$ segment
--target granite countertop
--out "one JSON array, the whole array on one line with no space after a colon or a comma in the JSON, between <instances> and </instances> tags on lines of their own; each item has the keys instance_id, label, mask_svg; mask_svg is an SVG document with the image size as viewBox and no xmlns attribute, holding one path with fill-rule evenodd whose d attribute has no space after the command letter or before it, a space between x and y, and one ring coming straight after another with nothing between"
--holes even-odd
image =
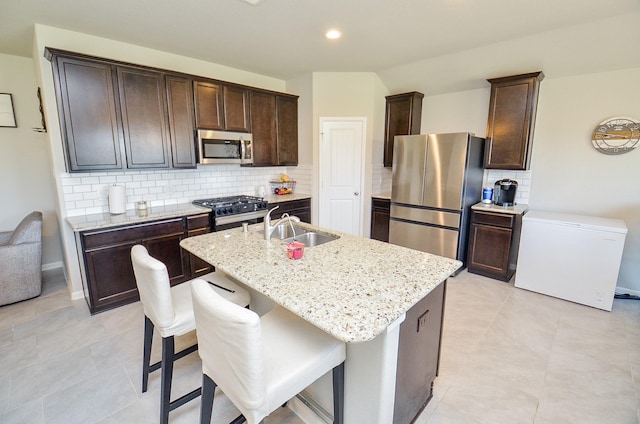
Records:
<instances>
[{"instance_id":1,"label":"granite countertop","mask_svg":"<svg viewBox=\"0 0 640 424\"><path fill-rule=\"evenodd\" d=\"M377 198L386 200L390 200L391 198L391 194L392 193L389 192L385 193L375 194L370 197L375 198Z\"/></svg>"},{"instance_id":2,"label":"granite countertop","mask_svg":"<svg viewBox=\"0 0 640 424\"><path fill-rule=\"evenodd\" d=\"M211 209L194 205L191 203L183 203L174 205L149 207L145 212L147 213L141 213L136 210L128 210L122 214L114 214L106 213L67 217L66 220L69 225L75 232L99 229L152 221L169 218L193 215L211 212Z\"/></svg>"},{"instance_id":3,"label":"granite countertop","mask_svg":"<svg viewBox=\"0 0 640 424\"><path fill-rule=\"evenodd\" d=\"M480 202L471 207L472 210L475 210L489 212L493 212L516 215L525 214L528 209L528 204L516 204L513 206L501 206L490 203L488 204Z\"/></svg>"},{"instance_id":4,"label":"granite countertop","mask_svg":"<svg viewBox=\"0 0 640 424\"><path fill-rule=\"evenodd\" d=\"M138 212L137 210L128 210L122 214L117 214L103 213L87 215L67 217L66 220L69 225L75 232L92 230L153 221L158 220L177 217L193 215L204 213L211 212L211 209L195 205L191 203L182 203L174 205L149 207L145 213ZM263 198L270 204L312 198L308 195L295 193L286 195L268 195Z\"/></svg>"},{"instance_id":5,"label":"granite countertop","mask_svg":"<svg viewBox=\"0 0 640 424\"><path fill-rule=\"evenodd\" d=\"M365 342L373 339L463 265L458 261L386 243L319 228L302 222L301 227L339 235L340 239L305 249L303 258L298 260L288 259L285 242L278 240L265 241L262 232L262 224L251 225L246 233L239 228L187 238L181 241L181 246L237 280L254 289L326 332L345 342Z\"/></svg>"},{"instance_id":6,"label":"granite countertop","mask_svg":"<svg viewBox=\"0 0 640 424\"><path fill-rule=\"evenodd\" d=\"M310 199L311 195L294 193L290 194L282 195L270 194L264 195L264 199L270 204L274 203L278 203L290 201L306 199Z\"/></svg>"}]
</instances>

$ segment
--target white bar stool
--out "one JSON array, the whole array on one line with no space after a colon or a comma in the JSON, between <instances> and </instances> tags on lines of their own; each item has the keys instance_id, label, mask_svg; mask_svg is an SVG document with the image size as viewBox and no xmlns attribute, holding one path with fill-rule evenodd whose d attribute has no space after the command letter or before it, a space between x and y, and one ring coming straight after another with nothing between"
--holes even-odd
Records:
<instances>
[{"instance_id":1,"label":"white bar stool","mask_svg":"<svg viewBox=\"0 0 640 424\"><path fill-rule=\"evenodd\" d=\"M171 287L166 266L160 261L150 256L145 246L137 245L131 248L131 257L137 285L145 316L142 385L142 393L147 391L149 373L161 368L161 383L160 424L167 424L170 411L201 395L201 387L173 401L170 401L173 370L173 362L197 350L198 343L175 354L174 336L180 336L196 329L191 294L192 280ZM249 306L250 298L248 291L218 273L214 272L199 277L212 285L212 290L240 307ZM158 329L159 333L162 338L162 358L160 362L150 364L152 341L154 328Z\"/></svg>"},{"instance_id":2,"label":"white bar stool","mask_svg":"<svg viewBox=\"0 0 640 424\"><path fill-rule=\"evenodd\" d=\"M263 423L264 418L323 375L332 370L333 380L334 423L343 423L345 344L281 307L277 307L260 318L255 312L240 307L224 299L204 281L195 279L192 285L196 331L199 342L199 354L202 360L203 378L200 424L210 424L215 388L219 387L239 410L249 424Z\"/></svg>"}]
</instances>

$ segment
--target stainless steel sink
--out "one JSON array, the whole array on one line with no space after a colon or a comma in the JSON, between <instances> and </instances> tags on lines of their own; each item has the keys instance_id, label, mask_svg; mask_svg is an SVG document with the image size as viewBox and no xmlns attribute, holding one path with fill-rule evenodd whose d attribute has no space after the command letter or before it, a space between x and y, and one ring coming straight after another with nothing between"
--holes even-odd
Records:
<instances>
[{"instance_id":1,"label":"stainless steel sink","mask_svg":"<svg viewBox=\"0 0 640 424\"><path fill-rule=\"evenodd\" d=\"M284 239L283 241L287 242L296 241L302 243L307 247L312 247L320 245L340 238L339 236L326 233L312 232L307 232L299 235L296 232L296 236Z\"/></svg>"},{"instance_id":2,"label":"stainless steel sink","mask_svg":"<svg viewBox=\"0 0 640 424\"><path fill-rule=\"evenodd\" d=\"M272 239L277 239L281 240L291 238L295 236L303 234L308 231L304 228L293 224L293 231L292 229L292 225L289 224L289 222L283 222L276 226L271 236ZM260 232L264 232L261 229Z\"/></svg>"}]
</instances>

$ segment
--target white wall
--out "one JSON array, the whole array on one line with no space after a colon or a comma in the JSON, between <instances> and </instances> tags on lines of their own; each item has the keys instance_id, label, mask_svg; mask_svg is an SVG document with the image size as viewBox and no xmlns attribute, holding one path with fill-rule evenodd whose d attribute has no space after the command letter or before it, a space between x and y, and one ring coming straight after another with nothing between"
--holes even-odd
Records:
<instances>
[{"instance_id":1,"label":"white wall","mask_svg":"<svg viewBox=\"0 0 640 424\"><path fill-rule=\"evenodd\" d=\"M313 141L314 197L321 201L319 197L319 170L320 134L319 121L320 117L366 117L367 121L364 165L365 163L362 199L362 235L367 237L370 225L370 220L372 169L371 165L372 161L374 144L374 127L376 131L376 139L379 140L380 123L380 107L384 108L384 97L379 95L383 87L378 77L373 73L322 73L313 73ZM318 203L314 202L312 206L312 212L317 218L318 214Z\"/></svg>"},{"instance_id":2,"label":"white wall","mask_svg":"<svg viewBox=\"0 0 640 424\"><path fill-rule=\"evenodd\" d=\"M31 130L42 125L37 96L37 87L32 60L27 58L0 54L0 92L12 94L18 128L0 128L0 198L3 204L0 216L0 231L12 230L28 213L37 210L43 212L43 233L42 260L44 269L60 267L62 259L53 182L51 178L51 169L47 135Z\"/></svg>"},{"instance_id":3,"label":"white wall","mask_svg":"<svg viewBox=\"0 0 640 424\"><path fill-rule=\"evenodd\" d=\"M591 134L596 125L605 119L616 116L630 116L640 120L640 68L624 70L553 79L545 79L541 84L535 137L531 167L532 175L530 205L532 209L564 212L624 219L628 229L618 285L640 294L640 147L628 153L620 155L605 155L592 148Z\"/></svg>"}]
</instances>

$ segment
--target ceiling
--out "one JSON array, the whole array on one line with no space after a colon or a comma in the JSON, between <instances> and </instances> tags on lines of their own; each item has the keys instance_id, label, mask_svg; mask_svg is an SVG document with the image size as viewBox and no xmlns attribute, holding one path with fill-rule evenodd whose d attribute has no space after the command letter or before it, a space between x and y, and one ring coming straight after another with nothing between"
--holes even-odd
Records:
<instances>
[{"instance_id":1,"label":"ceiling","mask_svg":"<svg viewBox=\"0 0 640 424\"><path fill-rule=\"evenodd\" d=\"M559 75L588 70L599 71L614 67L640 66L639 32L640 0L387 0L263 0L255 6L240 0L0 0L2 11L0 18L0 53L31 57L33 24L37 23L98 36L204 60L284 80L309 72L378 72L389 90L422 89L430 93L473 88L488 77L503 76L507 72L528 72L543 69L549 77L549 69ZM332 41L324 38L324 33L331 28L342 30L343 38ZM621 46L620 37L637 37ZM619 25L619 19L630 19L628 27Z\"/></svg>"}]
</instances>

